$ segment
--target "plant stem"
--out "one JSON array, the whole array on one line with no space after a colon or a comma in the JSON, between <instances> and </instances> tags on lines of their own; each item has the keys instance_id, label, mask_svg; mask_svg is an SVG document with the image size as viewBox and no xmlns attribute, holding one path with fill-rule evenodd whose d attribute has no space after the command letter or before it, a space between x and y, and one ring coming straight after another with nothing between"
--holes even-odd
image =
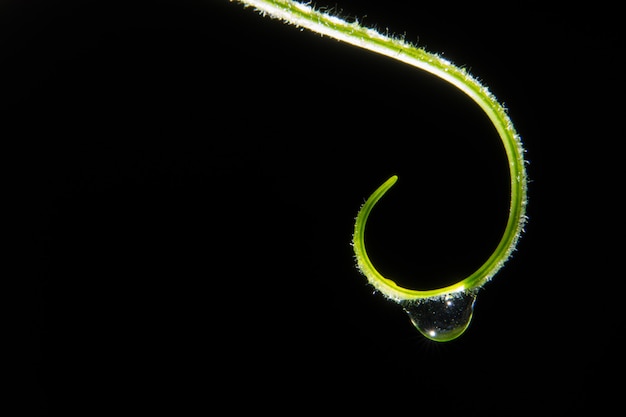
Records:
<instances>
[{"instance_id":1,"label":"plant stem","mask_svg":"<svg viewBox=\"0 0 626 417\"><path fill-rule=\"evenodd\" d=\"M373 29L362 26L358 21L348 22L336 16L315 9L308 5L290 0L229 0L239 2L255 8L263 14L334 39L380 54L430 73L452 84L472 99L488 116L503 143L508 160L511 186L511 199L508 220L502 237L493 254L470 276L455 284L440 289L423 291L403 288L380 274L368 258L364 242L364 231L367 218L372 208L380 198L396 181L397 177L393 176L377 189L362 207L357 216L353 239L353 245L358 267L372 285L387 297L397 302L435 297L455 292L477 289L493 277L509 258L516 246L526 220L527 178L521 141L505 109L487 88L464 69L439 56L398 38L382 34Z\"/></svg>"}]
</instances>

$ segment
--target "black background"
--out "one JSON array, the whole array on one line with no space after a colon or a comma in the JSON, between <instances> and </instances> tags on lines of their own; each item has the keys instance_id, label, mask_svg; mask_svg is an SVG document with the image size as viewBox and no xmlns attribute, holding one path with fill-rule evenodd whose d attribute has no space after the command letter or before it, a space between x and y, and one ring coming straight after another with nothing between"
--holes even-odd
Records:
<instances>
[{"instance_id":1,"label":"black background","mask_svg":"<svg viewBox=\"0 0 626 417\"><path fill-rule=\"evenodd\" d=\"M528 224L512 260L478 295L473 322L463 337L448 343L433 343L420 336L401 309L373 292L355 268L350 243L354 217L366 197L389 176L399 174L399 181L374 211L367 231L370 254L380 271L406 286L424 288L450 284L474 271L492 252L502 232L508 205L508 175L502 146L484 114L460 92L433 77L389 60L268 18L228 0L197 1L4 1L0 7L3 141L18 150L6 154L17 166L7 178L18 187L18 223L27 258L14 279L27 283L27 295L14 317L20 319L21 377L15 385L28 396L19 404L25 415L109 415L114 412L204 414L220 410L290 414L373 411L464 416L560 416L579 411L603 414L619 404L624 382L624 322L622 293L620 199L623 82L618 63L624 48L615 8L594 4L543 2L468 3L350 0L315 3L343 16L400 36L471 70L506 106L527 150L529 185Z\"/></svg>"}]
</instances>

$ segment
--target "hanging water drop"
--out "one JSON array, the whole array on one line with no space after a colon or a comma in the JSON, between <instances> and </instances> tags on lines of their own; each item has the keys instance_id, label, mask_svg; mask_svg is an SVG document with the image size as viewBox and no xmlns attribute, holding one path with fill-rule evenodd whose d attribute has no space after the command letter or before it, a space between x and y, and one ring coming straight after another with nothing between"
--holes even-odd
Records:
<instances>
[{"instance_id":1,"label":"hanging water drop","mask_svg":"<svg viewBox=\"0 0 626 417\"><path fill-rule=\"evenodd\" d=\"M419 332L429 339L439 342L445 342L455 339L464 333L470 323L473 313L476 296L476 292L465 291L431 298L403 303L403 307L409 316L412 322Z\"/></svg>"}]
</instances>

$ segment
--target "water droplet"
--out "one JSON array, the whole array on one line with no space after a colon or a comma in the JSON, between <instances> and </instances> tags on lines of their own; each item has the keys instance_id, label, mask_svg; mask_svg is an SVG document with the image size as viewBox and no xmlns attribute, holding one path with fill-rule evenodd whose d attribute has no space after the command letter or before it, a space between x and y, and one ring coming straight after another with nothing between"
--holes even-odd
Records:
<instances>
[{"instance_id":1,"label":"water droplet","mask_svg":"<svg viewBox=\"0 0 626 417\"><path fill-rule=\"evenodd\" d=\"M468 327L472 317L476 298L475 292L460 292L437 297L404 303L403 307L409 316L412 322L419 332L429 339L439 342L445 342L455 339L465 332Z\"/></svg>"}]
</instances>

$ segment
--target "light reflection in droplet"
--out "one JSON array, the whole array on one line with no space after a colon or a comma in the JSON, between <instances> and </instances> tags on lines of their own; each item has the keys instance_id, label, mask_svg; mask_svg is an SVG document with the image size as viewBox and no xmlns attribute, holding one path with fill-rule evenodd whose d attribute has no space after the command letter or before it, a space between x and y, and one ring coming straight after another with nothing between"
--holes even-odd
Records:
<instances>
[{"instance_id":1,"label":"light reflection in droplet","mask_svg":"<svg viewBox=\"0 0 626 417\"><path fill-rule=\"evenodd\" d=\"M403 303L403 307L409 316L412 322L419 332L429 339L439 342L449 341L457 338L463 334L468 327L472 318L476 296L475 292L465 291L432 298L408 302Z\"/></svg>"}]
</instances>

